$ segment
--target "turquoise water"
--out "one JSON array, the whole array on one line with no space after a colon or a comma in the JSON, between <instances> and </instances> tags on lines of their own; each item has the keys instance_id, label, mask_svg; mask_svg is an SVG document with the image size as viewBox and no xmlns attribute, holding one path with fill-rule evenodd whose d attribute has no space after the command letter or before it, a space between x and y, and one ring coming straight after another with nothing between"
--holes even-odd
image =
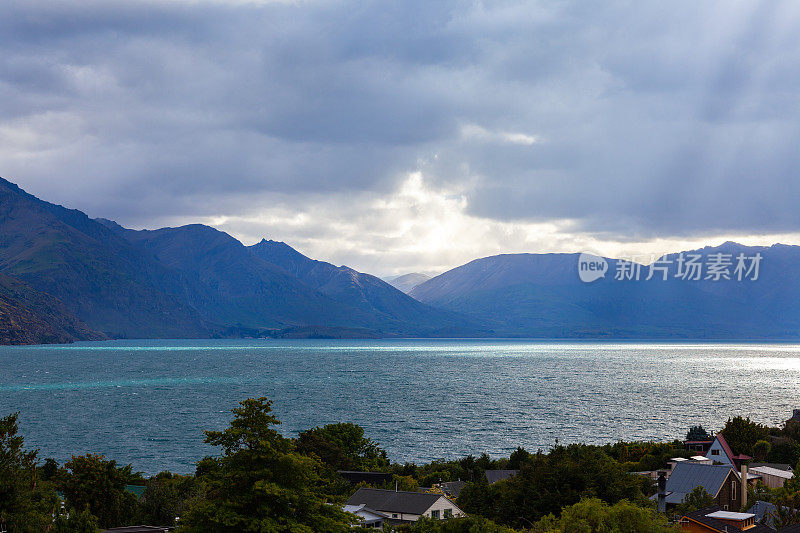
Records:
<instances>
[{"instance_id":1,"label":"turquoise water","mask_svg":"<svg viewBox=\"0 0 800 533\"><path fill-rule=\"evenodd\" d=\"M215 450L203 444L203 430L224 428L237 401L263 395L273 398L283 433L295 436L298 430L339 421L357 422L398 461L425 461L474 454L506 455L518 445L531 449L546 448L556 442L608 442L620 439L672 439L696 423L715 430L731 415L742 414L764 423L778 424L800 406L800 344L687 344L432 340L182 340L178 341L118 341L56 346L0 347L0 413L21 411L21 430L29 447L41 448L41 456L63 461L73 454L101 453L149 474L165 469L192 473L195 460Z\"/></svg>"}]
</instances>

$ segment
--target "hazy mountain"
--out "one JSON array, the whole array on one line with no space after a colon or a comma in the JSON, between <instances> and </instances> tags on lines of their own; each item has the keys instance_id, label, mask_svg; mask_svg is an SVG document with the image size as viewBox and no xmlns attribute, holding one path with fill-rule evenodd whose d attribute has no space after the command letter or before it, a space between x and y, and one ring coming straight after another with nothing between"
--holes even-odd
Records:
<instances>
[{"instance_id":1,"label":"hazy mountain","mask_svg":"<svg viewBox=\"0 0 800 533\"><path fill-rule=\"evenodd\" d=\"M403 275L384 278L385 281L403 292L407 294L416 286L430 279L432 277L422 273L409 273Z\"/></svg>"},{"instance_id":2,"label":"hazy mountain","mask_svg":"<svg viewBox=\"0 0 800 533\"><path fill-rule=\"evenodd\" d=\"M460 335L473 336L486 331L476 322L471 323L461 316L423 304L375 276L358 272L350 268L308 258L285 243L268 240L263 240L249 248L254 255L286 271L330 298L378 318L385 323L383 327L413 335Z\"/></svg>"},{"instance_id":3,"label":"hazy mountain","mask_svg":"<svg viewBox=\"0 0 800 533\"><path fill-rule=\"evenodd\" d=\"M92 330L84 323L75 317L61 302L49 295L37 291L25 283L5 275L0 275L0 344L22 344L67 343L79 340L102 340L105 336Z\"/></svg>"},{"instance_id":4,"label":"hazy mountain","mask_svg":"<svg viewBox=\"0 0 800 533\"><path fill-rule=\"evenodd\" d=\"M608 275L591 283L583 283L578 276L578 254L524 254L502 255L479 259L449 271L414 288L410 294L421 301L471 315L483 320L503 323L496 327L498 334L544 337L712 338L796 338L800 332L800 308L795 303L800 294L800 277L795 266L800 258L800 247L779 245L768 247L745 247L731 242L718 247L687 252L700 254L705 258L717 253L730 254L733 263L737 253L762 254L758 281L708 280L690 281L677 278L677 254L668 256L668 279L663 282L658 271L650 281L645 280L650 268L641 266L641 280L614 280L620 261L608 259Z\"/></svg>"}]
</instances>

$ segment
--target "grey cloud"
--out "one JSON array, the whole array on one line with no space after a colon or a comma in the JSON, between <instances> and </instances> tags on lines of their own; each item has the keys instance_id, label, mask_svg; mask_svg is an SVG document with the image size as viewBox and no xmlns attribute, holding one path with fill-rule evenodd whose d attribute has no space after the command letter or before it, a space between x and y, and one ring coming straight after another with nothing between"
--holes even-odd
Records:
<instances>
[{"instance_id":1,"label":"grey cloud","mask_svg":"<svg viewBox=\"0 0 800 533\"><path fill-rule=\"evenodd\" d=\"M461 186L473 215L504 221L574 220L576 229L619 240L739 232L750 233L799 231L800 107L800 37L796 31L800 9L790 2L675 2L665 5L636 2L312 2L251 4L34 0L0 3L0 124L14 139L0 147L0 174L44 197L140 227L173 216L190 218L249 212L276 195L293 198L300 209L317 194L337 197L357 213L359 193L388 194L409 171L422 170L431 185ZM464 125L536 137L530 145L462 137Z\"/></svg>"}]
</instances>

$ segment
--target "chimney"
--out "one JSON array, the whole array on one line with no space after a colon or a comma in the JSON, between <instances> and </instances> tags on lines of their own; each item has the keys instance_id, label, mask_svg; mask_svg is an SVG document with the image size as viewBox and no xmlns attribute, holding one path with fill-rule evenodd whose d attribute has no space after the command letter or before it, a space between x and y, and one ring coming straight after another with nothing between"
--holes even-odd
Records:
<instances>
[{"instance_id":1,"label":"chimney","mask_svg":"<svg viewBox=\"0 0 800 533\"><path fill-rule=\"evenodd\" d=\"M741 465L741 511L744 512L747 508L747 498L748 476L748 468L747 464L743 463Z\"/></svg>"},{"instance_id":2,"label":"chimney","mask_svg":"<svg viewBox=\"0 0 800 533\"><path fill-rule=\"evenodd\" d=\"M658 490L658 511L661 513L666 513L666 471L659 471L657 480Z\"/></svg>"}]
</instances>

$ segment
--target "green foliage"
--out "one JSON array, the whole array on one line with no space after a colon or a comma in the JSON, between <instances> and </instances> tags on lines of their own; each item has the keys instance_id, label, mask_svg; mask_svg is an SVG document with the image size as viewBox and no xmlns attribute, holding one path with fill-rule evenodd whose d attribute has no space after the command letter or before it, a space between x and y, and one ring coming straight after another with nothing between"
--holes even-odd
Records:
<instances>
[{"instance_id":1,"label":"green foliage","mask_svg":"<svg viewBox=\"0 0 800 533\"><path fill-rule=\"evenodd\" d=\"M532 527L532 531L536 533L627 533L631 532L644 533L674 533L680 530L676 526L670 525L666 518L650 507L643 507L624 500L612 505L595 498L589 498L564 509L558 518L551 514L545 517Z\"/></svg>"},{"instance_id":2,"label":"green foliage","mask_svg":"<svg viewBox=\"0 0 800 533\"><path fill-rule=\"evenodd\" d=\"M602 450L611 457L624 464L627 471L642 471L657 470L666 467L668 461L674 457L688 457L693 455L685 449L682 443L678 441L668 442L620 442L603 446Z\"/></svg>"},{"instance_id":3,"label":"green foliage","mask_svg":"<svg viewBox=\"0 0 800 533\"><path fill-rule=\"evenodd\" d=\"M87 508L81 511L72 510L65 514L61 514L57 516L53 524L53 533L96 533L98 529L98 521Z\"/></svg>"},{"instance_id":4,"label":"green foliage","mask_svg":"<svg viewBox=\"0 0 800 533\"><path fill-rule=\"evenodd\" d=\"M538 453L528 462L523 462L519 474L507 480L488 485L484 482L470 483L462 490L458 500L459 505L465 512L482 515L498 523L516 527L524 527L527 521L537 520L549 514L558 515L562 507L575 504L585 497L596 497L613 504L625 499L640 502L645 502L644 493L651 484L648 478L628 474L621 465L597 447L582 445L556 446L549 454Z\"/></svg>"},{"instance_id":5,"label":"green foliage","mask_svg":"<svg viewBox=\"0 0 800 533\"><path fill-rule=\"evenodd\" d=\"M724 437L735 454L742 454L753 455L753 446L760 440L766 440L769 434L769 428L760 424L755 423L748 418L744 418L739 415L733 418L729 418L725 426L720 432Z\"/></svg>"},{"instance_id":6,"label":"green foliage","mask_svg":"<svg viewBox=\"0 0 800 533\"><path fill-rule=\"evenodd\" d=\"M364 431L362 427L351 423L336 423L300 432L296 444L297 452L309 455L314 454L325 463L335 470L377 471L385 469L390 465L386 452L370 439L364 437Z\"/></svg>"},{"instance_id":7,"label":"green foliage","mask_svg":"<svg viewBox=\"0 0 800 533\"><path fill-rule=\"evenodd\" d=\"M130 525L134 520L137 510L136 497L124 489L130 480L136 478L131 466L118 467L116 461L106 459L103 455L89 454L82 456L73 456L70 461L66 462L60 475L61 479L60 487L65 496L68 506L75 509L88 509L98 520L98 525L103 528Z\"/></svg>"},{"instance_id":8,"label":"green foliage","mask_svg":"<svg viewBox=\"0 0 800 533\"><path fill-rule=\"evenodd\" d=\"M711 440L711 437L705 429L700 425L690 427L690 428L686 435L686 441L700 441Z\"/></svg>"},{"instance_id":9,"label":"green foliage","mask_svg":"<svg viewBox=\"0 0 800 533\"><path fill-rule=\"evenodd\" d=\"M146 482L146 487L139 501L140 523L163 526L173 526L176 517L181 517L191 505L199 501L202 495L202 485L198 479L193 476L186 476L174 474L167 472L161 472Z\"/></svg>"},{"instance_id":10,"label":"green foliage","mask_svg":"<svg viewBox=\"0 0 800 533\"><path fill-rule=\"evenodd\" d=\"M407 529L410 533L514 533L514 530L497 524L487 519L477 516L468 516L470 517L455 518L447 520L435 520L425 517L423 517Z\"/></svg>"},{"instance_id":11,"label":"green foliage","mask_svg":"<svg viewBox=\"0 0 800 533\"><path fill-rule=\"evenodd\" d=\"M0 525L5 525L9 533L33 533L43 531L50 525L52 518L51 514L57 506L57 498L52 486L48 483L39 480L37 465L37 451L26 451L23 446L25 440L18 433L18 413L14 413L0 419Z\"/></svg>"},{"instance_id":12,"label":"green foliage","mask_svg":"<svg viewBox=\"0 0 800 533\"><path fill-rule=\"evenodd\" d=\"M702 486L696 486L691 492L687 494L682 503L675 507L675 515L680 517L692 512L715 505L715 501L712 495L707 492Z\"/></svg>"},{"instance_id":13,"label":"green foliage","mask_svg":"<svg viewBox=\"0 0 800 533\"><path fill-rule=\"evenodd\" d=\"M756 442L753 446L752 450L752 454L755 459L759 461L766 461L767 457L768 457L772 447L769 441L763 439Z\"/></svg>"},{"instance_id":14,"label":"green foliage","mask_svg":"<svg viewBox=\"0 0 800 533\"><path fill-rule=\"evenodd\" d=\"M225 431L206 431L206 443L223 448L221 456L204 458L198 466L198 472L206 488L205 497L193 505L181 520L180 532L222 533L290 531L298 533L320 531L333 532L349 532L352 518L335 505L329 505L318 487L323 484L322 475L326 468L317 457L296 453L293 441L280 435L274 427L281 422L271 413L271 402L263 398L243 400L233 411L235 417Z\"/></svg>"}]
</instances>

